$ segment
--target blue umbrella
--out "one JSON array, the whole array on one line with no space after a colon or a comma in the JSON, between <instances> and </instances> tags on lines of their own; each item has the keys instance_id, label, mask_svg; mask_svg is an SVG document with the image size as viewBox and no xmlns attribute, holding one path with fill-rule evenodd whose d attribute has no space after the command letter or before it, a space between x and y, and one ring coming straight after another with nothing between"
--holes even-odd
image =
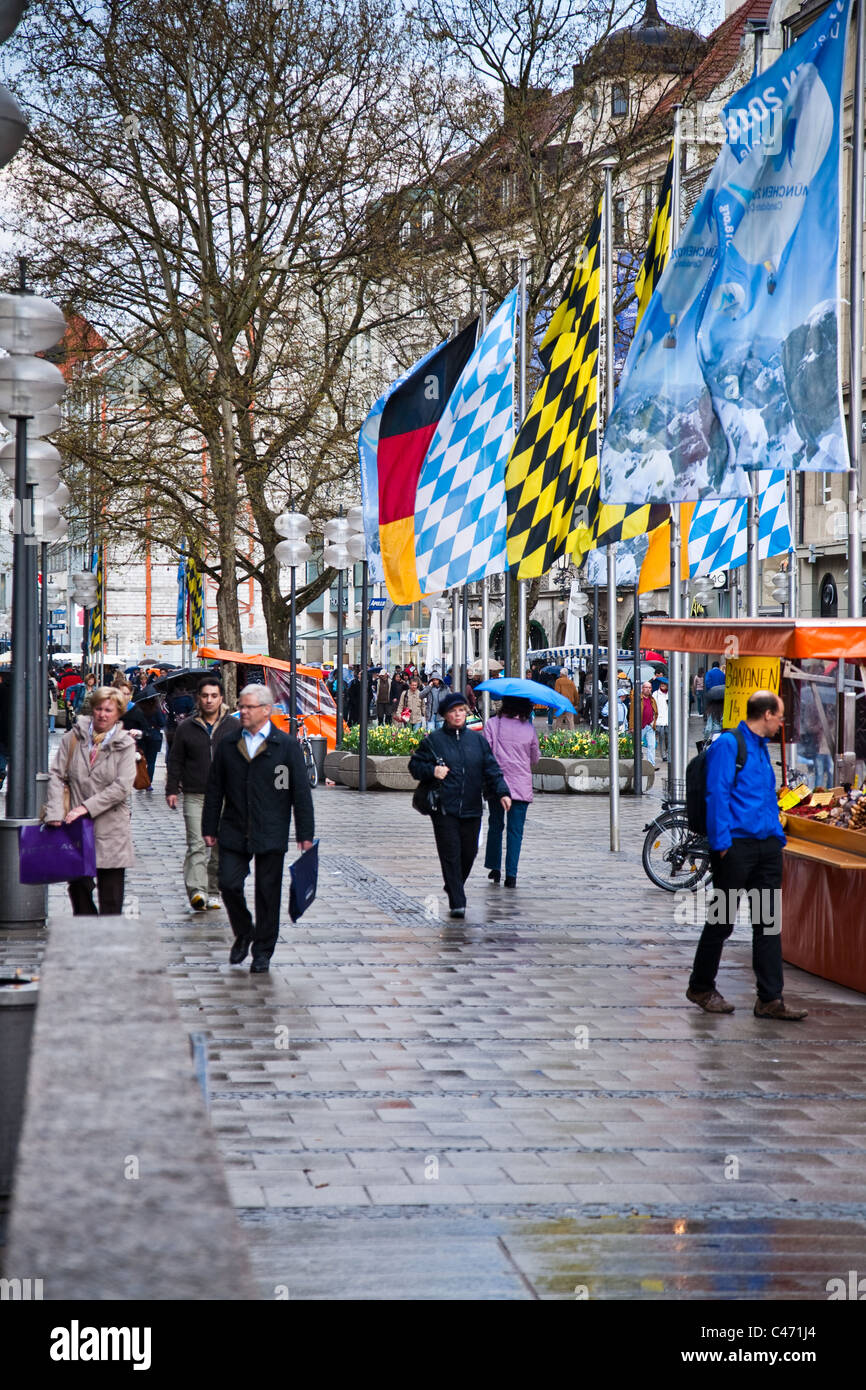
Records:
<instances>
[{"instance_id":1,"label":"blue umbrella","mask_svg":"<svg viewBox=\"0 0 866 1390\"><path fill-rule=\"evenodd\" d=\"M577 713L569 700L554 690L532 680L517 678L502 678L490 679L476 686L476 691L487 691L495 697L500 699L506 695L530 700L534 703L557 710L562 713Z\"/></svg>"}]
</instances>

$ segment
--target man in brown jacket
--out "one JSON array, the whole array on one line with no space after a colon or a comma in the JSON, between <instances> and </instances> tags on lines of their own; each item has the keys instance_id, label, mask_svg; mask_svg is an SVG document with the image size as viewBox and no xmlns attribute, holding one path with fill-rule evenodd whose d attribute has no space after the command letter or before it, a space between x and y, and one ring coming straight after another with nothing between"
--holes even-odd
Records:
<instances>
[{"instance_id":1,"label":"man in brown jacket","mask_svg":"<svg viewBox=\"0 0 866 1390\"><path fill-rule=\"evenodd\" d=\"M568 674L567 668L563 666L554 686L555 691L569 700L576 710L578 706L578 693L573 681ZM574 715L569 712L562 712L554 721L555 727L574 729Z\"/></svg>"}]
</instances>

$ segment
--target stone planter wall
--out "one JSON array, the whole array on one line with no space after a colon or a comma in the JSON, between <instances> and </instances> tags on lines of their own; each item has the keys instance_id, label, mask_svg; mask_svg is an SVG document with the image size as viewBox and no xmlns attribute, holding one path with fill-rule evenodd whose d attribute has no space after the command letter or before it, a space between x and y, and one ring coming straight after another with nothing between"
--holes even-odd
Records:
<instances>
[{"instance_id":1,"label":"stone planter wall","mask_svg":"<svg viewBox=\"0 0 866 1390\"><path fill-rule=\"evenodd\" d=\"M606 793L609 786L609 764L607 758L589 759L569 759L541 758L533 774L533 787L536 792L551 793ZM409 756L370 755L367 760L367 788L412 792L418 784L408 771ZM360 759L358 754L341 752L328 753L326 760L326 776L357 790ZM619 785L622 791L631 791L633 784L633 760L621 757ZM643 762L644 788L651 788L654 782L655 771L647 761Z\"/></svg>"}]
</instances>

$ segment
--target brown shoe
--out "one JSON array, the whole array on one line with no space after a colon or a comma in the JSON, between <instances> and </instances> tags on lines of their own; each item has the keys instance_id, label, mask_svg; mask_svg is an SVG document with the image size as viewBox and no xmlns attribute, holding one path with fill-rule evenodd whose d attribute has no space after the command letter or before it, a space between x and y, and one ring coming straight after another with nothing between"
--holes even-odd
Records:
<instances>
[{"instance_id":1,"label":"brown shoe","mask_svg":"<svg viewBox=\"0 0 866 1390\"><path fill-rule=\"evenodd\" d=\"M788 1021L800 1021L807 1016L808 1011L804 1009L793 1009L786 1006L783 997L779 999L765 1002L758 999L753 1011L756 1017L769 1018Z\"/></svg>"},{"instance_id":2,"label":"brown shoe","mask_svg":"<svg viewBox=\"0 0 866 1390\"><path fill-rule=\"evenodd\" d=\"M698 992L689 988L686 992L687 999L700 1007L706 1012L713 1014L729 1014L735 1012L735 1006L726 1001L716 990Z\"/></svg>"}]
</instances>

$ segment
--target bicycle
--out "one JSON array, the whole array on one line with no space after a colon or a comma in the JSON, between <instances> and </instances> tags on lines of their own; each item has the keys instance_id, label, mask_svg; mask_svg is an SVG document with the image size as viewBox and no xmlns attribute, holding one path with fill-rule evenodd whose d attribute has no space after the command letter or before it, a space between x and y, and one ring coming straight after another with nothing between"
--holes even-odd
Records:
<instances>
[{"instance_id":1,"label":"bicycle","mask_svg":"<svg viewBox=\"0 0 866 1390\"><path fill-rule=\"evenodd\" d=\"M297 736L301 746L310 787L314 789L318 782L318 772L310 741L306 729L304 717L299 717L297 721Z\"/></svg>"},{"instance_id":2,"label":"bicycle","mask_svg":"<svg viewBox=\"0 0 866 1390\"><path fill-rule=\"evenodd\" d=\"M696 833L689 828L684 801L663 800L661 813L645 827L646 833L642 854L643 868L652 882L665 891L674 892L684 889L694 889L710 871L710 849L707 837Z\"/></svg>"}]
</instances>

